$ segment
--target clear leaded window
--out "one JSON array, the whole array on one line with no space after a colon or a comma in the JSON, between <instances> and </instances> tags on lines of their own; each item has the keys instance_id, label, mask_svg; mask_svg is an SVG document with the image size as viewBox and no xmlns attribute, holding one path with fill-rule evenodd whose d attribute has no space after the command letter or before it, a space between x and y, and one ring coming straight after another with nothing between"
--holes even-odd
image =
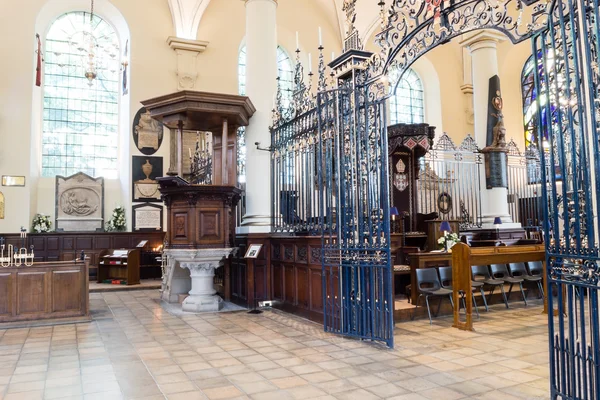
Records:
<instances>
[{"instance_id":1,"label":"clear leaded window","mask_svg":"<svg viewBox=\"0 0 600 400\"><path fill-rule=\"evenodd\" d=\"M97 77L90 86L84 71L84 61L73 45L88 27L90 14L83 12L70 12L59 17L51 26L46 37L45 45L43 122L42 145L42 175L49 177L57 175L67 176L81 171L93 177L117 178L118 126L119 61L117 57L98 55ZM112 46L118 56L118 38L112 26L98 16L94 16L91 25L92 34L98 41L98 48L106 49Z\"/></svg>"},{"instance_id":2,"label":"clear leaded window","mask_svg":"<svg viewBox=\"0 0 600 400\"><path fill-rule=\"evenodd\" d=\"M392 94L390 98L390 120L391 124L404 123L424 123L424 108L423 89L421 81L418 75L412 69L408 69L401 77L397 71L390 72L390 90Z\"/></svg>"},{"instance_id":3,"label":"clear leaded window","mask_svg":"<svg viewBox=\"0 0 600 400\"><path fill-rule=\"evenodd\" d=\"M282 47L278 45L277 52L277 62L279 83L282 93L282 104L284 108L288 108L291 104L293 89L293 79L294 71L292 62L290 58ZM238 179L240 183L245 183L246 163L245 127L238 128ZM246 95L246 46L243 46L240 50L238 57L238 89L240 95Z\"/></svg>"}]
</instances>

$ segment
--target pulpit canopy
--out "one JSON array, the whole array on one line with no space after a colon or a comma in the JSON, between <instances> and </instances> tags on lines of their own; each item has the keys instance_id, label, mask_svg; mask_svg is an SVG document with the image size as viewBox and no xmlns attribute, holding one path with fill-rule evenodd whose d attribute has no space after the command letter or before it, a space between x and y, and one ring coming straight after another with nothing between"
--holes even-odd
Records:
<instances>
[{"instance_id":1,"label":"pulpit canopy","mask_svg":"<svg viewBox=\"0 0 600 400\"><path fill-rule=\"evenodd\" d=\"M249 98L245 96L184 90L150 99L141 102L150 113L152 117L163 122L168 127L172 129L179 129L178 122L183 121L183 129L194 131L221 131L223 118L227 119L230 128L234 127L247 126L250 118L256 110Z\"/></svg>"}]
</instances>

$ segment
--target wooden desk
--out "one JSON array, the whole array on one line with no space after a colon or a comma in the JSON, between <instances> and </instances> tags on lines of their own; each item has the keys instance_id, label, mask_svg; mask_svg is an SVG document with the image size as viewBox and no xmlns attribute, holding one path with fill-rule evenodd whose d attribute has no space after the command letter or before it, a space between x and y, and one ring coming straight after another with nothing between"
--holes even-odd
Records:
<instances>
[{"instance_id":1,"label":"wooden desk","mask_svg":"<svg viewBox=\"0 0 600 400\"><path fill-rule=\"evenodd\" d=\"M471 247L471 259L474 265L484 265L521 262L536 261L545 261L545 251L543 243L535 245L522 245L491 247ZM416 305L418 294L415 269L419 268L424 268L451 265L452 261L452 253L433 252L427 252L423 253L409 253L411 270L411 302Z\"/></svg>"},{"instance_id":2,"label":"wooden desk","mask_svg":"<svg viewBox=\"0 0 600 400\"><path fill-rule=\"evenodd\" d=\"M60 318L68 318L76 320L89 320L88 261L68 261L66 262L50 262L36 263L31 266L10 267L0 268L0 322L5 323Z\"/></svg>"}]
</instances>

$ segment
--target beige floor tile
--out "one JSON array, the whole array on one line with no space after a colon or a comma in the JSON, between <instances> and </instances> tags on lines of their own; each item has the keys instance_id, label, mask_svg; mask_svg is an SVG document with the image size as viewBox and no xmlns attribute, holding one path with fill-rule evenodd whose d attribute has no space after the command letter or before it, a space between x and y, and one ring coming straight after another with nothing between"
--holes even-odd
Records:
<instances>
[{"instance_id":1,"label":"beige floor tile","mask_svg":"<svg viewBox=\"0 0 600 400\"><path fill-rule=\"evenodd\" d=\"M320 397L327 396L326 392L314 386L310 385L303 385L305 386L300 386L292 388L286 390L291 394L293 398L299 400L310 399L314 399Z\"/></svg>"},{"instance_id":2,"label":"beige floor tile","mask_svg":"<svg viewBox=\"0 0 600 400\"><path fill-rule=\"evenodd\" d=\"M35 381L31 382L28 382L9 384L7 389L7 393L13 393L26 392L43 390L45 387L45 381Z\"/></svg>"},{"instance_id":3,"label":"beige floor tile","mask_svg":"<svg viewBox=\"0 0 600 400\"><path fill-rule=\"evenodd\" d=\"M54 399L63 399L67 397L74 396L82 396L83 394L81 385L75 385L73 386L66 386L52 387L50 388L46 387L44 394L44 398L49 400Z\"/></svg>"},{"instance_id":4,"label":"beige floor tile","mask_svg":"<svg viewBox=\"0 0 600 400\"><path fill-rule=\"evenodd\" d=\"M264 392L268 392L272 391L277 390L276 386L266 381L262 380L263 381L246 382L240 383L236 383L236 385L244 394L249 395Z\"/></svg>"},{"instance_id":5,"label":"beige floor tile","mask_svg":"<svg viewBox=\"0 0 600 400\"><path fill-rule=\"evenodd\" d=\"M333 396L340 400L372 400L381 399L378 396L363 389L359 389L343 392L338 393Z\"/></svg>"},{"instance_id":6,"label":"beige floor tile","mask_svg":"<svg viewBox=\"0 0 600 400\"><path fill-rule=\"evenodd\" d=\"M392 383L388 383L386 384L378 385L366 388L366 390L382 398L387 398L395 396L402 394L408 393L408 390L400 387Z\"/></svg>"},{"instance_id":7,"label":"beige floor tile","mask_svg":"<svg viewBox=\"0 0 600 400\"><path fill-rule=\"evenodd\" d=\"M205 400L206 396L200 391L190 391L192 392L187 392L172 394L166 396L168 400Z\"/></svg>"},{"instance_id":8,"label":"beige floor tile","mask_svg":"<svg viewBox=\"0 0 600 400\"><path fill-rule=\"evenodd\" d=\"M293 376L291 377L286 377L282 378L272 379L271 382L281 389L287 389L295 387L300 386L306 385L308 382L302 378L297 376Z\"/></svg>"},{"instance_id":9,"label":"beige floor tile","mask_svg":"<svg viewBox=\"0 0 600 400\"><path fill-rule=\"evenodd\" d=\"M42 400L43 398L43 390L34 390L34 391L15 393L8 393L4 398L4 400Z\"/></svg>"},{"instance_id":10,"label":"beige floor tile","mask_svg":"<svg viewBox=\"0 0 600 400\"><path fill-rule=\"evenodd\" d=\"M429 389L418 392L419 394L429 399L435 400L439 399L450 400L454 400L463 399L467 397L465 394L452 390L448 388L440 387Z\"/></svg>"},{"instance_id":11,"label":"beige floor tile","mask_svg":"<svg viewBox=\"0 0 600 400\"><path fill-rule=\"evenodd\" d=\"M438 385L422 378L414 378L401 381L395 382L395 384L409 391L416 392L420 391L434 388L438 386Z\"/></svg>"},{"instance_id":12,"label":"beige floor tile","mask_svg":"<svg viewBox=\"0 0 600 400\"><path fill-rule=\"evenodd\" d=\"M471 381L465 381L463 382L447 385L446 388L450 389L463 394L469 396L479 395L486 392L493 391L493 389L488 386L478 383Z\"/></svg>"},{"instance_id":13,"label":"beige floor tile","mask_svg":"<svg viewBox=\"0 0 600 400\"><path fill-rule=\"evenodd\" d=\"M408 393L401 395L392 397L387 400L427 400L427 398L418 393Z\"/></svg>"},{"instance_id":14,"label":"beige floor tile","mask_svg":"<svg viewBox=\"0 0 600 400\"><path fill-rule=\"evenodd\" d=\"M250 396L252 400L288 400L293 399L292 395L288 392L283 390L277 390L279 391L275 391L260 393L255 394Z\"/></svg>"},{"instance_id":15,"label":"beige floor tile","mask_svg":"<svg viewBox=\"0 0 600 400\"><path fill-rule=\"evenodd\" d=\"M204 389L203 392L210 400L219 400L230 399L242 396L243 393L234 386L224 386L226 387L221 387L209 389Z\"/></svg>"},{"instance_id":16,"label":"beige floor tile","mask_svg":"<svg viewBox=\"0 0 600 400\"><path fill-rule=\"evenodd\" d=\"M188 376L185 373L181 372L179 373L169 374L156 376L154 379L160 385L187 381L189 380Z\"/></svg>"}]
</instances>

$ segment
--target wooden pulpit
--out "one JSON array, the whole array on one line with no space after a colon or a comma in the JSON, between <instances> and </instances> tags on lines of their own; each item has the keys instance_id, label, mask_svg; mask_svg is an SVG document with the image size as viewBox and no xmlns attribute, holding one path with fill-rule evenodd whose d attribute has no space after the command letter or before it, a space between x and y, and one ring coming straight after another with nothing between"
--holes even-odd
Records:
<instances>
[{"instance_id":1,"label":"wooden pulpit","mask_svg":"<svg viewBox=\"0 0 600 400\"><path fill-rule=\"evenodd\" d=\"M191 91L181 91L141 102L153 117L171 129L172 138L171 145L171 167L167 177L158 178L162 198L167 208L168 217L165 250L167 260L161 290L161 299L171 302L178 301L179 296L188 294L182 304L183 311L198 312L219 311L223 306L223 300L217 295L213 285L215 269L225 265L225 260L235 251L233 247L234 223L234 210L242 191L237 186L237 128L247 125L255 109L248 97L242 96ZM196 159L207 163L201 168L202 174L201 184L192 184L184 179L183 162L183 131L211 132L212 152L205 150L190 157L190 164L196 165Z\"/></svg>"}]
</instances>

